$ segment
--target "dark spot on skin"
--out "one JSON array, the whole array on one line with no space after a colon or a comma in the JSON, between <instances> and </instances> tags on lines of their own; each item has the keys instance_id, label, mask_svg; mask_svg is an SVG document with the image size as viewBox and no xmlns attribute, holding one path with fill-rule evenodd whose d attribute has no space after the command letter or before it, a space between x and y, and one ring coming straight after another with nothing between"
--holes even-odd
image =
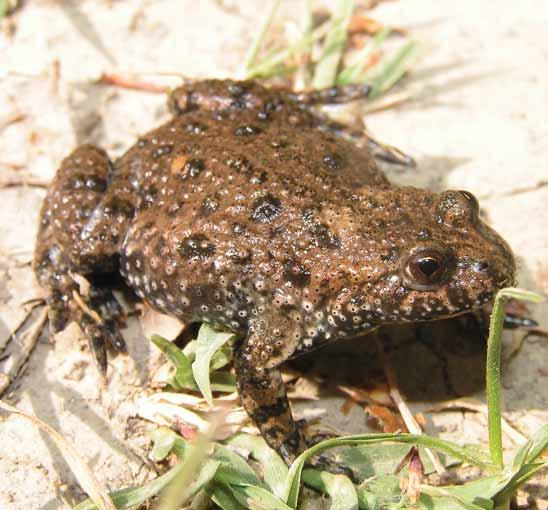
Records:
<instances>
[{"instance_id":1,"label":"dark spot on skin","mask_svg":"<svg viewBox=\"0 0 548 510\"><path fill-rule=\"evenodd\" d=\"M204 133L208 129L207 125L197 122L193 122L195 123L189 123L185 125L185 130L189 133L198 135Z\"/></svg>"},{"instance_id":2,"label":"dark spot on skin","mask_svg":"<svg viewBox=\"0 0 548 510\"><path fill-rule=\"evenodd\" d=\"M218 202L215 198L211 197L206 197L202 202L200 208L200 214L203 216L207 216L215 211L216 211L219 206Z\"/></svg>"},{"instance_id":3,"label":"dark spot on skin","mask_svg":"<svg viewBox=\"0 0 548 510\"><path fill-rule=\"evenodd\" d=\"M243 156L235 156L237 157L227 159L224 163L228 166L239 172L252 172L252 167L249 161Z\"/></svg>"},{"instance_id":4,"label":"dark spot on skin","mask_svg":"<svg viewBox=\"0 0 548 510\"><path fill-rule=\"evenodd\" d=\"M267 173L266 171L262 171L259 173L254 173L250 178L250 183L255 184L263 184L267 179Z\"/></svg>"},{"instance_id":5,"label":"dark spot on skin","mask_svg":"<svg viewBox=\"0 0 548 510\"><path fill-rule=\"evenodd\" d=\"M399 256L399 252L396 247L392 247L392 248L385 250L380 253L379 254L382 261L387 262L393 262L397 260Z\"/></svg>"},{"instance_id":6,"label":"dark spot on skin","mask_svg":"<svg viewBox=\"0 0 548 510\"><path fill-rule=\"evenodd\" d=\"M332 170L337 170L341 168L343 164L342 159L341 157L335 154L326 154L323 158L323 162L326 167Z\"/></svg>"},{"instance_id":7,"label":"dark spot on skin","mask_svg":"<svg viewBox=\"0 0 548 510\"><path fill-rule=\"evenodd\" d=\"M286 141L280 140L270 141L272 147L275 148L284 148L288 145Z\"/></svg>"},{"instance_id":8,"label":"dark spot on skin","mask_svg":"<svg viewBox=\"0 0 548 510\"><path fill-rule=\"evenodd\" d=\"M383 220L379 219L375 219L371 222L377 230L384 229L386 226L386 222Z\"/></svg>"},{"instance_id":9,"label":"dark spot on skin","mask_svg":"<svg viewBox=\"0 0 548 510\"><path fill-rule=\"evenodd\" d=\"M234 233L239 235L244 233L245 231L245 227L242 225L238 223L234 223L232 226L232 230Z\"/></svg>"},{"instance_id":10,"label":"dark spot on skin","mask_svg":"<svg viewBox=\"0 0 548 510\"><path fill-rule=\"evenodd\" d=\"M185 179L195 177L201 173L205 168L205 162L201 159L196 159L194 158L187 161L184 166L183 171L180 175L182 179Z\"/></svg>"},{"instance_id":11,"label":"dark spot on skin","mask_svg":"<svg viewBox=\"0 0 548 510\"><path fill-rule=\"evenodd\" d=\"M297 262L293 260L288 260L284 266L284 272L283 274L285 279L293 284L298 287L304 287L310 283L311 274L309 269L305 267Z\"/></svg>"},{"instance_id":12,"label":"dark spot on skin","mask_svg":"<svg viewBox=\"0 0 548 510\"><path fill-rule=\"evenodd\" d=\"M255 126L251 125L244 125L236 128L234 132L236 136L250 136L255 135L261 133L261 129Z\"/></svg>"},{"instance_id":13,"label":"dark spot on skin","mask_svg":"<svg viewBox=\"0 0 548 510\"><path fill-rule=\"evenodd\" d=\"M279 216L281 214L282 208L281 201L276 197L269 193L269 194L256 200L253 205L253 210L251 214L251 219L260 223L268 223Z\"/></svg>"},{"instance_id":14,"label":"dark spot on skin","mask_svg":"<svg viewBox=\"0 0 548 510\"><path fill-rule=\"evenodd\" d=\"M286 398L280 396L273 405L264 405L259 407L252 412L251 418L258 423L262 423L268 420L268 418L280 416L284 414L288 411L288 404Z\"/></svg>"},{"instance_id":15,"label":"dark spot on skin","mask_svg":"<svg viewBox=\"0 0 548 510\"><path fill-rule=\"evenodd\" d=\"M90 190L101 193L107 189L107 185L106 180L96 176L88 176L85 180L85 187Z\"/></svg>"},{"instance_id":16,"label":"dark spot on skin","mask_svg":"<svg viewBox=\"0 0 548 510\"><path fill-rule=\"evenodd\" d=\"M115 197L104 207L104 211L105 215L109 216L122 216L128 218L133 216L135 209L133 205L130 201L120 198Z\"/></svg>"},{"instance_id":17,"label":"dark spot on skin","mask_svg":"<svg viewBox=\"0 0 548 510\"><path fill-rule=\"evenodd\" d=\"M338 248L342 245L339 237L332 233L326 225L322 223L323 224L317 224L312 227L310 231L313 236L317 246L321 248Z\"/></svg>"},{"instance_id":18,"label":"dark spot on skin","mask_svg":"<svg viewBox=\"0 0 548 510\"><path fill-rule=\"evenodd\" d=\"M315 218L320 211L321 213L321 208L319 207L307 207L309 208L304 208L301 213L301 217L303 222L306 226L311 226L315 223Z\"/></svg>"},{"instance_id":19,"label":"dark spot on skin","mask_svg":"<svg viewBox=\"0 0 548 510\"><path fill-rule=\"evenodd\" d=\"M184 202L180 201L182 202L171 203L167 209L167 215L170 217L175 217L181 210L183 208Z\"/></svg>"},{"instance_id":20,"label":"dark spot on skin","mask_svg":"<svg viewBox=\"0 0 548 510\"><path fill-rule=\"evenodd\" d=\"M197 258L202 260L212 256L216 250L215 246L209 242L209 240L204 234L195 234L184 239L178 248L178 250L181 256L188 259L192 259Z\"/></svg>"},{"instance_id":21,"label":"dark spot on skin","mask_svg":"<svg viewBox=\"0 0 548 510\"><path fill-rule=\"evenodd\" d=\"M157 147L152 153L152 158L156 159L159 158L164 155L168 154L172 151L173 147L172 145L164 145Z\"/></svg>"},{"instance_id":22,"label":"dark spot on skin","mask_svg":"<svg viewBox=\"0 0 548 510\"><path fill-rule=\"evenodd\" d=\"M282 105L282 101L278 99L279 100L274 100L268 101L263 105L263 109L257 113L257 118L260 120L265 121L269 119L270 113L276 110L280 109L281 105Z\"/></svg>"},{"instance_id":23,"label":"dark spot on skin","mask_svg":"<svg viewBox=\"0 0 548 510\"><path fill-rule=\"evenodd\" d=\"M144 190L145 196L144 194L144 199L146 203L147 207L155 201L156 194L157 196L158 191L157 187L154 185L150 186Z\"/></svg>"}]
</instances>

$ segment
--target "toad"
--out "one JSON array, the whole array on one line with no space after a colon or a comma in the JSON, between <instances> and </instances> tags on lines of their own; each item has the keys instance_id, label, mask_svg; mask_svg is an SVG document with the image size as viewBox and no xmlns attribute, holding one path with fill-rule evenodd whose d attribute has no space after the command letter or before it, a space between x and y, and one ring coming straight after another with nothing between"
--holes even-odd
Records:
<instances>
[{"instance_id":1,"label":"toad","mask_svg":"<svg viewBox=\"0 0 548 510\"><path fill-rule=\"evenodd\" d=\"M436 192L392 185L377 166L366 138L311 111L314 104L352 99L368 94L366 86L350 86L308 93L268 89L255 82L206 80L180 86L169 97L172 120L143 136L120 158L112 162L104 151L91 145L80 146L61 163L42 206L34 266L39 283L47 290L51 331L58 332L71 320L80 323L102 372L107 368L106 345L123 352L125 345L119 329L123 313L104 277L119 272L136 294L156 309L188 323L205 322L238 335L234 366L242 404L268 443L290 464L306 445L292 416L280 372L281 363L333 340L364 335L385 324L438 320L468 312L491 300L498 289L513 283L515 268L514 256L505 241L479 218L478 200L467 191ZM91 284L86 294L79 291L77 274L85 275Z\"/></svg>"}]
</instances>

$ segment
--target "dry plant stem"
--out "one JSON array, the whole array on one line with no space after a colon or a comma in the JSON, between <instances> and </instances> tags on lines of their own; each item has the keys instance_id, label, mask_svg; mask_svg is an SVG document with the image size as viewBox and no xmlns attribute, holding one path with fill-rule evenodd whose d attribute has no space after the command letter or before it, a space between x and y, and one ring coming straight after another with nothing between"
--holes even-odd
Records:
<instances>
[{"instance_id":1,"label":"dry plant stem","mask_svg":"<svg viewBox=\"0 0 548 510\"><path fill-rule=\"evenodd\" d=\"M374 335L378 353L379 353L389 388L389 393L400 413L404 422L410 433L415 434L423 434L423 432L404 399L399 389L397 378L388 356L386 355L378 334ZM424 448L426 453L430 459L438 475L442 477L447 473L439 458L437 453L428 448Z\"/></svg>"},{"instance_id":2,"label":"dry plant stem","mask_svg":"<svg viewBox=\"0 0 548 510\"><path fill-rule=\"evenodd\" d=\"M18 180L12 180L8 181L0 182L0 188L5 189L5 188L22 187L48 188L49 183L40 180L28 179L29 180L24 179L20 179Z\"/></svg>"},{"instance_id":3,"label":"dry plant stem","mask_svg":"<svg viewBox=\"0 0 548 510\"><path fill-rule=\"evenodd\" d=\"M95 321L98 325L102 325L103 321L97 312L89 308L85 303L79 293L74 290L73 293L73 297L77 305L81 308L83 312Z\"/></svg>"},{"instance_id":4,"label":"dry plant stem","mask_svg":"<svg viewBox=\"0 0 548 510\"><path fill-rule=\"evenodd\" d=\"M0 375L0 397L3 393L15 379L20 372L23 365L34 348L47 319L47 308L44 308L41 312L36 322L28 332L23 337L25 341L24 347L19 350L19 356L13 355L6 365L7 367L6 373ZM32 308L19 326L20 327L28 317L32 311ZM12 335L16 335L16 329Z\"/></svg>"},{"instance_id":5,"label":"dry plant stem","mask_svg":"<svg viewBox=\"0 0 548 510\"><path fill-rule=\"evenodd\" d=\"M430 412L440 412L449 409L457 409L479 413L486 418L488 414L488 410L486 405L474 399L466 398L461 398L443 402L427 410ZM521 445L527 443L527 438L513 426L503 417L502 420L502 431L517 445Z\"/></svg>"},{"instance_id":6,"label":"dry plant stem","mask_svg":"<svg viewBox=\"0 0 548 510\"><path fill-rule=\"evenodd\" d=\"M0 120L0 131L13 124L16 123L24 121L26 119L26 115L25 115L21 113L16 113L4 119Z\"/></svg>"},{"instance_id":7,"label":"dry plant stem","mask_svg":"<svg viewBox=\"0 0 548 510\"><path fill-rule=\"evenodd\" d=\"M124 77L119 75L103 73L97 82L99 84L116 86L117 87L153 93L165 94L169 91L168 87L158 85L146 82L140 81L130 77Z\"/></svg>"},{"instance_id":8,"label":"dry plant stem","mask_svg":"<svg viewBox=\"0 0 548 510\"><path fill-rule=\"evenodd\" d=\"M399 93L394 93L383 97L370 103L365 104L363 108L363 114L369 114L384 111L400 105L412 99L413 97L411 93L407 92L403 92Z\"/></svg>"}]
</instances>

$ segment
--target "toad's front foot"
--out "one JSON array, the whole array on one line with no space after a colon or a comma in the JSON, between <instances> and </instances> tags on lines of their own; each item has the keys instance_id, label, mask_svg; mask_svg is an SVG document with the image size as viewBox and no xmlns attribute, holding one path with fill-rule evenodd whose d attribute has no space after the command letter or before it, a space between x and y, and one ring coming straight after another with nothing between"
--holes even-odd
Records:
<instances>
[{"instance_id":1,"label":"toad's front foot","mask_svg":"<svg viewBox=\"0 0 548 510\"><path fill-rule=\"evenodd\" d=\"M49 308L49 317L50 329L53 334L60 332L72 321L80 325L88 341L91 350L101 374L105 375L107 371L107 345L111 346L116 352L126 352L126 344L119 330L121 326L125 324L125 313L110 289L100 288L92 286L84 293L74 281L62 289L53 289L47 300Z\"/></svg>"}]
</instances>

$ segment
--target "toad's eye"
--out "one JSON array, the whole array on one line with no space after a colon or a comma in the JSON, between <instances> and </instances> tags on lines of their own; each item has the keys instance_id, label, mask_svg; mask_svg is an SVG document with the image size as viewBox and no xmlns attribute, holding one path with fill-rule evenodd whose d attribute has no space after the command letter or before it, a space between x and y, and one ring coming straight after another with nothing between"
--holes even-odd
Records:
<instances>
[{"instance_id":1,"label":"toad's eye","mask_svg":"<svg viewBox=\"0 0 548 510\"><path fill-rule=\"evenodd\" d=\"M406 279L410 287L420 290L428 290L435 287L442 280L446 273L448 266L448 257L444 254L434 250L425 250L413 254L408 260L405 269Z\"/></svg>"}]
</instances>

